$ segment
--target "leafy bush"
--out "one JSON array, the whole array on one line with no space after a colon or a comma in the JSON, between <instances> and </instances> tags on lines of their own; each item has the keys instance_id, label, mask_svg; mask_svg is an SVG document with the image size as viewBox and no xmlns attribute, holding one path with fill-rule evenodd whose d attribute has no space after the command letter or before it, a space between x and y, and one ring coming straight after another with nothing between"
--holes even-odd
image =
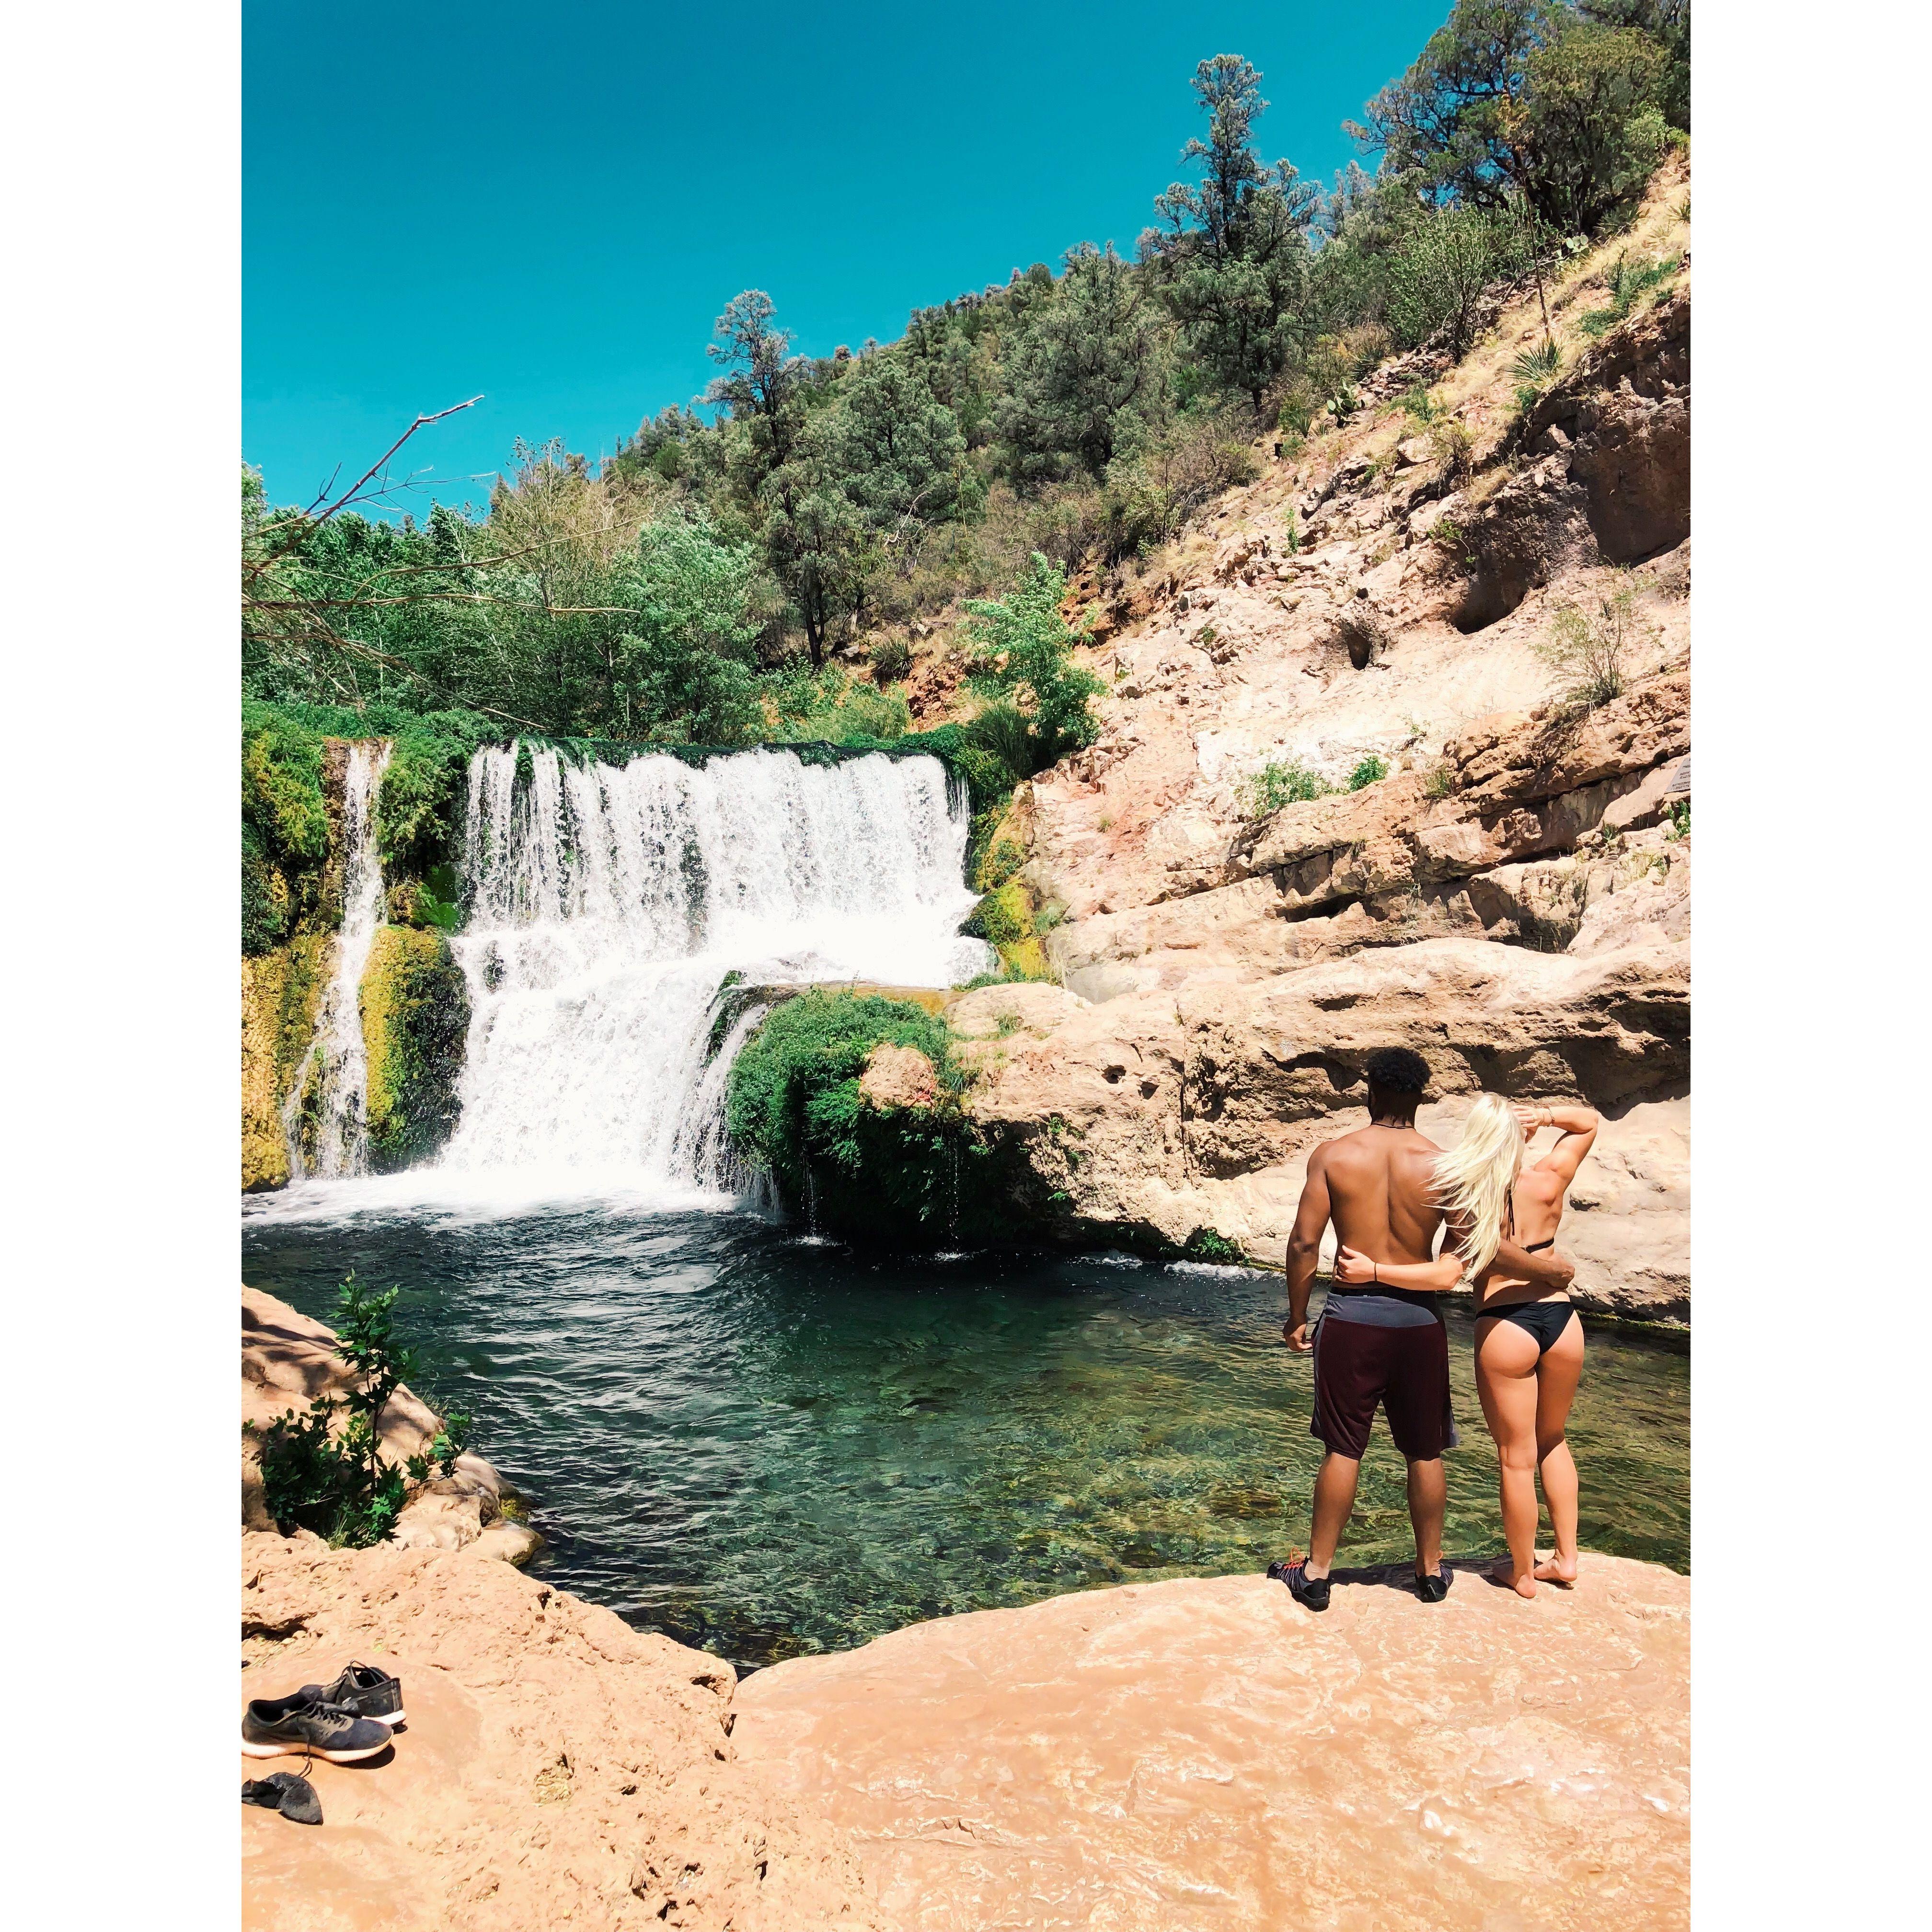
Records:
<instances>
[{"instance_id":1,"label":"leafy bush","mask_svg":"<svg viewBox=\"0 0 1932 1932\"><path fill-rule=\"evenodd\" d=\"M909 708L902 692L883 690L834 664L814 671L804 659L796 659L768 682L768 694L776 722L765 735L772 742L804 741L852 746L866 741L892 742L904 736L911 723Z\"/></svg>"},{"instance_id":2,"label":"leafy bush","mask_svg":"<svg viewBox=\"0 0 1932 1932\"><path fill-rule=\"evenodd\" d=\"M726 1121L734 1146L770 1173L788 1210L848 1239L882 1244L994 1231L998 1226L982 1179L986 1156L958 1102L964 1084L944 1021L906 1001L812 990L778 1006L742 1048L730 1073ZM938 1097L931 1107L878 1108L866 1102L860 1084L869 1055L884 1042L921 1052L933 1067Z\"/></svg>"},{"instance_id":3,"label":"leafy bush","mask_svg":"<svg viewBox=\"0 0 1932 1932\"><path fill-rule=\"evenodd\" d=\"M367 1547L389 1534L412 1490L437 1472L447 1476L467 1445L472 1418L452 1409L428 1450L398 1464L382 1456L380 1431L383 1411L396 1390L416 1370L414 1356L395 1341L392 1312L399 1290L373 1294L358 1286L352 1271L339 1290L335 1351L354 1377L355 1385L346 1396L316 1399L304 1415L291 1410L257 1430L266 1507L284 1534L308 1528L339 1547Z\"/></svg>"},{"instance_id":4,"label":"leafy bush","mask_svg":"<svg viewBox=\"0 0 1932 1932\"><path fill-rule=\"evenodd\" d=\"M1251 1264L1245 1252L1236 1244L1221 1235L1217 1231L1204 1226L1194 1228L1184 1245L1183 1252L1189 1259L1213 1264L1246 1267Z\"/></svg>"},{"instance_id":5,"label":"leafy bush","mask_svg":"<svg viewBox=\"0 0 1932 1932\"><path fill-rule=\"evenodd\" d=\"M1372 754L1364 757L1354 768L1350 776L1348 788L1351 792L1358 791L1387 777L1389 769L1386 762L1380 755Z\"/></svg>"},{"instance_id":6,"label":"leafy bush","mask_svg":"<svg viewBox=\"0 0 1932 1932\"><path fill-rule=\"evenodd\" d=\"M1310 801L1330 794L1334 788L1298 760L1271 761L1240 783L1237 793L1244 811L1250 818L1259 818L1293 802Z\"/></svg>"},{"instance_id":7,"label":"leafy bush","mask_svg":"<svg viewBox=\"0 0 1932 1932\"><path fill-rule=\"evenodd\" d=\"M1420 428L1426 428L1436 422L1442 413L1442 407L1425 384L1418 381L1398 399L1402 411Z\"/></svg>"},{"instance_id":8,"label":"leafy bush","mask_svg":"<svg viewBox=\"0 0 1932 1932\"><path fill-rule=\"evenodd\" d=\"M1388 268L1388 316L1399 346L1418 346L1440 333L1458 359L1472 346L1482 298L1490 286L1516 272L1523 260L1523 238L1520 225L1507 217L1468 206L1431 210L1418 220Z\"/></svg>"},{"instance_id":9,"label":"leafy bush","mask_svg":"<svg viewBox=\"0 0 1932 1932\"><path fill-rule=\"evenodd\" d=\"M1652 629L1636 616L1634 606L1639 585L1628 571L1617 572L1612 589L1597 593L1587 606L1569 600L1559 604L1552 614L1551 637L1534 647L1537 655L1569 682L1563 694L1568 703L1584 709L1594 708L1617 698L1625 688L1626 668L1634 652Z\"/></svg>"},{"instance_id":10,"label":"leafy bush","mask_svg":"<svg viewBox=\"0 0 1932 1932\"><path fill-rule=\"evenodd\" d=\"M968 683L980 694L1004 699L1024 710L1030 747L1029 774L1093 742L1100 728L1090 709L1090 700L1105 691L1102 681L1072 661L1071 650L1078 640L1059 614L1066 580L1041 554L1034 554L1028 573L1010 598L1003 602L974 600L967 603L968 634L978 648Z\"/></svg>"}]
</instances>

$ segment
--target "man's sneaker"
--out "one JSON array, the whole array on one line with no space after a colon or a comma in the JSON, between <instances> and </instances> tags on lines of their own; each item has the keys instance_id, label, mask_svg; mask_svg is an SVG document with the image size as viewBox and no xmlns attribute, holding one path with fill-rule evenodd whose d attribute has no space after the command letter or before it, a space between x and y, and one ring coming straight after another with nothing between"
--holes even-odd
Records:
<instances>
[{"instance_id":1,"label":"man's sneaker","mask_svg":"<svg viewBox=\"0 0 1932 1932\"><path fill-rule=\"evenodd\" d=\"M1446 1598L1453 1574L1444 1565L1438 1574L1415 1572L1417 1593L1420 1600L1427 1604L1438 1604Z\"/></svg>"},{"instance_id":2,"label":"man's sneaker","mask_svg":"<svg viewBox=\"0 0 1932 1932\"><path fill-rule=\"evenodd\" d=\"M1270 1579L1285 1582L1295 1600L1315 1612L1324 1612L1330 1605L1331 1579L1312 1579L1306 1574L1306 1560L1271 1562L1267 1574Z\"/></svg>"},{"instance_id":3,"label":"man's sneaker","mask_svg":"<svg viewBox=\"0 0 1932 1932\"><path fill-rule=\"evenodd\" d=\"M242 1752L254 1758L304 1753L332 1762L350 1762L373 1757L389 1745L392 1736L389 1725L320 1700L306 1689L282 1700L255 1700L248 1705L242 1722Z\"/></svg>"},{"instance_id":4,"label":"man's sneaker","mask_svg":"<svg viewBox=\"0 0 1932 1932\"><path fill-rule=\"evenodd\" d=\"M324 1821L318 1798L311 1784L296 1773L278 1772L261 1780L245 1780L242 1788L242 1802L276 1810L286 1818L298 1823L320 1825Z\"/></svg>"},{"instance_id":5,"label":"man's sneaker","mask_svg":"<svg viewBox=\"0 0 1932 1932\"><path fill-rule=\"evenodd\" d=\"M304 1685L303 1694L397 1728L405 1722L400 1679L378 1669L352 1661L334 1682L327 1685Z\"/></svg>"}]
</instances>

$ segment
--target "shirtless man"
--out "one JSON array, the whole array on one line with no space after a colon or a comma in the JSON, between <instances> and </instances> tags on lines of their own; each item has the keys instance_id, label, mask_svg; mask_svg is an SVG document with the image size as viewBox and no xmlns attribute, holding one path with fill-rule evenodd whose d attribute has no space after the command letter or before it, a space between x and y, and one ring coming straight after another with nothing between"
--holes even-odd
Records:
<instances>
[{"instance_id":1,"label":"shirtless man","mask_svg":"<svg viewBox=\"0 0 1932 1932\"><path fill-rule=\"evenodd\" d=\"M1351 1514L1374 1413L1381 1405L1396 1445L1406 1460L1418 1596L1426 1604L1443 1600L1451 1581L1440 1564L1447 1489L1442 1454L1458 1441L1450 1410L1447 1336L1438 1290L1331 1286L1312 1340L1306 1316L1324 1228L1332 1220L1339 1242L1378 1263L1429 1262L1444 1216L1433 1199L1433 1168L1441 1150L1415 1130L1415 1118L1430 1077L1426 1061L1406 1048L1375 1052L1366 1060L1370 1124L1318 1147L1312 1155L1286 1258L1290 1311L1283 1334L1291 1351L1315 1355L1315 1402L1310 1430L1325 1447L1315 1486L1310 1555L1304 1559L1271 1563L1268 1573L1312 1612L1328 1607L1335 1548ZM1514 1277L1566 1287L1574 1267L1553 1250L1532 1256L1505 1240L1497 1260Z\"/></svg>"}]
</instances>

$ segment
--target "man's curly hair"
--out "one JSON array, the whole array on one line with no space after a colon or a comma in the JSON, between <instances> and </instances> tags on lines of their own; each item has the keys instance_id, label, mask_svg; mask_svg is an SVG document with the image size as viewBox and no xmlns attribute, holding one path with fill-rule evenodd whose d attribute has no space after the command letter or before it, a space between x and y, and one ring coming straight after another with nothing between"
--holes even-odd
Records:
<instances>
[{"instance_id":1,"label":"man's curly hair","mask_svg":"<svg viewBox=\"0 0 1932 1932\"><path fill-rule=\"evenodd\" d=\"M1364 1070L1370 1084L1387 1093L1407 1095L1423 1094L1430 1078L1428 1064L1420 1054L1405 1048L1393 1047L1378 1050L1367 1057Z\"/></svg>"}]
</instances>

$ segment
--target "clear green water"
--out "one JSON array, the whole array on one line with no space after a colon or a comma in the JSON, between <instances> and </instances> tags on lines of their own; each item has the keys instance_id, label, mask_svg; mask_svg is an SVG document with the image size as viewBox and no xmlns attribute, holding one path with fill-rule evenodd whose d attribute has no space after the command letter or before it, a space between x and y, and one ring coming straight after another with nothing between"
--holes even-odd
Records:
<instances>
[{"instance_id":1,"label":"clear green water","mask_svg":"<svg viewBox=\"0 0 1932 1932\"><path fill-rule=\"evenodd\" d=\"M749 1666L856 1643L917 1619L1123 1581L1252 1570L1305 1538L1318 1445L1308 1432L1310 1367L1280 1345L1286 1294L1276 1276L1104 1257L872 1258L807 1241L748 1214L638 1213L582 1205L488 1220L425 1209L302 1220L272 1209L244 1220L244 1279L326 1319L343 1273L404 1290L398 1313L434 1392L475 1410L478 1446L526 1496L548 1544L534 1570L627 1617ZM1688 1354L1682 1342L1598 1325L1570 1432L1582 1476L1584 1546L1688 1568ZM1499 1552L1494 1456L1473 1390L1469 1320L1451 1316L1451 1356L1463 1447L1450 1455L1450 1553ZM1378 1423L1344 1561L1394 1561L1410 1550L1402 1464Z\"/></svg>"}]
</instances>

